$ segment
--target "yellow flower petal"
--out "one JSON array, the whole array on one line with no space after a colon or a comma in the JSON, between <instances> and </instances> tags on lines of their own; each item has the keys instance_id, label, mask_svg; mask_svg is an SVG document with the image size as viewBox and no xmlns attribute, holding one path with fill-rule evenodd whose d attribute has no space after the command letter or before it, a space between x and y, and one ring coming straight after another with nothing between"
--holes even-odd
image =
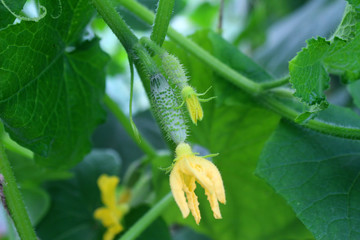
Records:
<instances>
[{"instance_id":1,"label":"yellow flower petal","mask_svg":"<svg viewBox=\"0 0 360 240\"><path fill-rule=\"evenodd\" d=\"M185 174L194 176L198 182L202 185L203 188L208 189L208 191L212 193L215 190L213 189L214 185L206 174L208 169L204 168L202 164L203 164L202 160L209 162L208 161L199 157L193 156L190 157L184 157L183 161L181 161L182 170Z\"/></svg>"},{"instance_id":2,"label":"yellow flower petal","mask_svg":"<svg viewBox=\"0 0 360 240\"><path fill-rule=\"evenodd\" d=\"M212 183L213 188L214 187L217 199L222 203L225 204L226 202L225 192L221 175L219 171L215 165L211 162L205 159L198 157L197 160L202 163L198 163L205 169L206 169L206 175Z\"/></svg>"},{"instance_id":3,"label":"yellow flower petal","mask_svg":"<svg viewBox=\"0 0 360 240\"><path fill-rule=\"evenodd\" d=\"M197 124L198 119L199 121L202 120L203 116L203 111L200 103L196 93L194 89L190 86L185 86L182 90L181 92L183 99L186 103L189 114L192 121L196 126Z\"/></svg>"},{"instance_id":4,"label":"yellow flower petal","mask_svg":"<svg viewBox=\"0 0 360 240\"><path fill-rule=\"evenodd\" d=\"M114 215L110 209L108 208L101 207L101 208L96 209L94 213L94 218L100 220L105 227L106 227L110 226L118 221L118 220Z\"/></svg>"},{"instance_id":5,"label":"yellow flower petal","mask_svg":"<svg viewBox=\"0 0 360 240\"><path fill-rule=\"evenodd\" d=\"M174 167L170 175L170 186L175 200L181 211L184 218L188 216L190 211L185 198L184 193L183 186L184 188L184 183L182 177L182 175L180 171L179 166L174 166Z\"/></svg>"},{"instance_id":6,"label":"yellow flower petal","mask_svg":"<svg viewBox=\"0 0 360 240\"><path fill-rule=\"evenodd\" d=\"M174 198L182 213L184 218L187 216L190 210L197 224L200 222L201 217L200 215L198 199L195 193L196 185L196 181L199 182L204 189L210 203L211 208L216 219L222 218L219 207L218 200L222 203L226 203L225 192L222 179L219 171L213 163L203 158L195 156L188 144L184 143L180 143L176 149L176 157L174 166L170 175L170 185ZM186 194L186 200L184 196L184 191Z\"/></svg>"},{"instance_id":7,"label":"yellow flower petal","mask_svg":"<svg viewBox=\"0 0 360 240\"><path fill-rule=\"evenodd\" d=\"M212 209L214 218L219 219L221 219L222 218L219 207L218 200L215 193L209 193L209 191L205 190L205 194L207 195L209 203L210 203L211 209Z\"/></svg>"},{"instance_id":8,"label":"yellow flower petal","mask_svg":"<svg viewBox=\"0 0 360 240\"><path fill-rule=\"evenodd\" d=\"M186 100L187 108L189 112L192 122L196 125L198 120L202 120L203 116L203 111L200 103L197 96L195 95L190 95Z\"/></svg>"},{"instance_id":9,"label":"yellow flower petal","mask_svg":"<svg viewBox=\"0 0 360 240\"><path fill-rule=\"evenodd\" d=\"M199 208L199 204L198 199L194 191L195 191L196 187L195 179L194 177L184 176L184 184L185 182L184 188L188 202L188 205L193 216L197 224L199 224L201 217Z\"/></svg>"},{"instance_id":10,"label":"yellow flower petal","mask_svg":"<svg viewBox=\"0 0 360 240\"><path fill-rule=\"evenodd\" d=\"M130 199L131 195L129 191L128 192L124 191L124 194L117 199L116 192L116 187L119 182L119 178L115 176L110 177L106 174L102 174L98 179L98 185L101 193L101 197L102 201L105 206L99 208L95 210L94 214L94 218L100 220L107 229L103 237L103 240L113 240L116 235L123 230L123 226L120 223L123 217L128 211L129 207L128 202Z\"/></svg>"},{"instance_id":11,"label":"yellow flower petal","mask_svg":"<svg viewBox=\"0 0 360 240\"><path fill-rule=\"evenodd\" d=\"M119 178L115 176L113 176L109 177L108 175L104 174L102 174L98 179L98 185L100 189L101 193L101 199L105 206L107 206L111 208L115 208L116 204L116 188L119 182Z\"/></svg>"},{"instance_id":12,"label":"yellow flower petal","mask_svg":"<svg viewBox=\"0 0 360 240\"><path fill-rule=\"evenodd\" d=\"M119 224L115 224L117 225L114 225L108 228L103 237L103 240L113 240L115 236L123 230L123 227Z\"/></svg>"}]
</instances>

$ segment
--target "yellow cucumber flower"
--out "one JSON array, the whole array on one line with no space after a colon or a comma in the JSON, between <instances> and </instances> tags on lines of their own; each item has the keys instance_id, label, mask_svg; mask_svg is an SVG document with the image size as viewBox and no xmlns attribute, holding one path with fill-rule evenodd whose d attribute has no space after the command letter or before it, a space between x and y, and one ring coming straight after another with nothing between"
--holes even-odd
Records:
<instances>
[{"instance_id":1,"label":"yellow cucumber flower","mask_svg":"<svg viewBox=\"0 0 360 240\"><path fill-rule=\"evenodd\" d=\"M129 199L126 197L127 201L117 201L116 188L120 180L115 176L108 177L110 176L103 174L99 177L97 182L101 193L101 198L102 202L105 206L99 208L95 210L94 214L94 218L100 220L107 229L103 237L103 240L113 240L115 236L123 230L123 226L119 223L128 211L129 207L127 203ZM120 199L123 199L123 196L120 196ZM128 195L128 191L124 193Z\"/></svg>"},{"instance_id":2,"label":"yellow cucumber flower","mask_svg":"<svg viewBox=\"0 0 360 240\"><path fill-rule=\"evenodd\" d=\"M192 151L190 146L185 143L180 143L176 149L176 154L175 163L170 175L170 187L175 200L181 211L184 218L186 218L189 214L191 212L197 224L199 224L201 217L199 207L198 208L199 203L194 191L196 187L196 182L198 182L204 189L213 212L214 218L218 219L222 218L219 207L218 201L224 204L226 203L224 186L221 176L216 166L211 162L201 157L196 156ZM186 195L186 199L184 194L184 192Z\"/></svg>"},{"instance_id":3,"label":"yellow cucumber flower","mask_svg":"<svg viewBox=\"0 0 360 240\"><path fill-rule=\"evenodd\" d=\"M198 94L195 91L191 86L186 86L181 90L181 94L183 99L186 103L189 114L192 121L196 126L197 124L198 119L199 121L202 120L203 116L203 111L200 103L198 98Z\"/></svg>"}]
</instances>

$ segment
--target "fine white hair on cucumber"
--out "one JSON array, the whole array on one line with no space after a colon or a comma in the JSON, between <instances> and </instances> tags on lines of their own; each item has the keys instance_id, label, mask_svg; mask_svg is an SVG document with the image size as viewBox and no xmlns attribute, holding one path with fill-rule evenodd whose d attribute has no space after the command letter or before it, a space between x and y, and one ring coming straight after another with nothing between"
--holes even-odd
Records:
<instances>
[{"instance_id":1,"label":"fine white hair on cucumber","mask_svg":"<svg viewBox=\"0 0 360 240\"><path fill-rule=\"evenodd\" d=\"M162 60L162 66L166 74L171 82L176 85L181 89L188 85L188 79L182 64L180 62L175 56L168 53L168 52L164 51L160 56Z\"/></svg>"},{"instance_id":2,"label":"fine white hair on cucumber","mask_svg":"<svg viewBox=\"0 0 360 240\"><path fill-rule=\"evenodd\" d=\"M140 43L142 44L153 53L158 55L161 59L161 66L165 73L168 78L169 82L173 85L176 85L180 90L184 88L186 86L188 86L188 82L189 80L187 76L184 68L177 57L171 54L170 54L164 49L159 46L151 40L147 38L144 37L140 39Z\"/></svg>"},{"instance_id":3,"label":"fine white hair on cucumber","mask_svg":"<svg viewBox=\"0 0 360 240\"><path fill-rule=\"evenodd\" d=\"M177 144L185 141L187 136L187 128L185 120L178 103L175 95L172 89L165 78L160 72L150 77L150 83L151 95L153 103L153 107L157 116L161 122L161 126L164 130L169 138L173 140Z\"/></svg>"}]
</instances>

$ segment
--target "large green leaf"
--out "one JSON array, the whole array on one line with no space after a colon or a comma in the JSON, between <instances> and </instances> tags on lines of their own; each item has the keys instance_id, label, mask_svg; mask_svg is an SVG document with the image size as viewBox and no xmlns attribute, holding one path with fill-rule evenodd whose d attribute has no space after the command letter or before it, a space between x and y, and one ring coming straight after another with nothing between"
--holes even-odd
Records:
<instances>
[{"instance_id":1,"label":"large green leaf","mask_svg":"<svg viewBox=\"0 0 360 240\"><path fill-rule=\"evenodd\" d=\"M317 240L355 240L360 238L359 228L360 218L359 206L360 194L360 185L359 181L360 171L360 141L339 138L321 134L283 121L266 145L261 155L257 171L259 175L266 179L287 201L292 207L297 215L312 232Z\"/></svg>"},{"instance_id":2,"label":"large green leaf","mask_svg":"<svg viewBox=\"0 0 360 240\"><path fill-rule=\"evenodd\" d=\"M50 198L47 192L44 191L44 190L37 186L28 186L26 187L21 187L21 192L28 211L31 222L33 226L36 226L39 222L46 214L50 206Z\"/></svg>"},{"instance_id":3,"label":"large green leaf","mask_svg":"<svg viewBox=\"0 0 360 240\"><path fill-rule=\"evenodd\" d=\"M107 55L101 51L97 40L83 42L73 46L81 38L86 24L91 18L93 11L88 1L80 0L61 1L61 8L56 4L45 1L44 5L48 12L47 16L38 22L23 22L19 24L9 26L0 32L0 116L10 136L21 145L32 150L36 155L38 161L45 164L58 167L73 164L81 160L90 148L89 138L93 130L104 118L104 112L100 104L104 93L105 81L104 67L108 59Z\"/></svg>"},{"instance_id":4,"label":"large green leaf","mask_svg":"<svg viewBox=\"0 0 360 240\"><path fill-rule=\"evenodd\" d=\"M211 239L206 236L196 232L191 229L187 227L184 227L180 229L176 230L173 236L173 240L186 240L190 239L197 240L209 240Z\"/></svg>"},{"instance_id":5,"label":"large green leaf","mask_svg":"<svg viewBox=\"0 0 360 240\"><path fill-rule=\"evenodd\" d=\"M221 172L226 192L227 204L220 206L223 219L215 220L203 191L199 185L196 192L199 197L202 218L199 227L195 224L192 217L183 220L179 211L174 203L166 212L167 221L176 221L190 226L216 240L239 239L250 239L254 240L261 239L306 239L312 237L297 219L292 211L280 197L260 179L254 175L258 157L265 142L277 125L279 117L260 107L241 91L228 84L228 88L223 88L230 95L228 99L223 93L223 99L219 101L215 100L203 104L205 114L203 120L195 127L191 128L191 142L200 145L213 153L221 153L213 160ZM250 73L257 77L259 81L269 80L269 75L241 53L234 49L232 45L213 33L201 32L194 35L193 39L220 59L226 62L243 74L251 74L243 69L251 69ZM189 71L189 75L192 79L191 83L200 92L214 84L216 94L222 90L219 84L227 80L219 78L205 65L175 46L167 44L168 48L179 57ZM163 194L168 190L167 176L160 182L159 171L156 166L165 167L170 164L170 158L165 156L154 161L155 186L160 187ZM201 152L201 148L195 150ZM211 91L210 96L215 93Z\"/></svg>"},{"instance_id":6,"label":"large green leaf","mask_svg":"<svg viewBox=\"0 0 360 240\"><path fill-rule=\"evenodd\" d=\"M190 20L195 24L204 28L211 28L214 24L214 22L218 14L219 4L218 2L215 6L215 4L212 4L208 2L204 2L198 6L197 7L191 14L190 16Z\"/></svg>"},{"instance_id":7,"label":"large green leaf","mask_svg":"<svg viewBox=\"0 0 360 240\"><path fill-rule=\"evenodd\" d=\"M356 81L356 82L349 84L348 87L350 93L353 98L353 102L355 103L358 108L360 108L360 81Z\"/></svg>"},{"instance_id":8,"label":"large green leaf","mask_svg":"<svg viewBox=\"0 0 360 240\"><path fill-rule=\"evenodd\" d=\"M5 7L3 3L0 2L0 29L7 26L7 25L11 24L15 21L15 17L11 14L7 8L11 9L12 12L18 14L22 9L26 1L27 0L20 0L14 1L8 0L4 0L6 7Z\"/></svg>"},{"instance_id":9,"label":"large green leaf","mask_svg":"<svg viewBox=\"0 0 360 240\"><path fill-rule=\"evenodd\" d=\"M35 160L24 157L9 151L6 152L11 163L12 168L17 181L21 185L32 185L32 186L36 185L40 186L44 181L59 180L68 179L73 175L69 171L65 170L49 168L39 165L35 161Z\"/></svg>"},{"instance_id":10,"label":"large green leaf","mask_svg":"<svg viewBox=\"0 0 360 240\"><path fill-rule=\"evenodd\" d=\"M298 55L289 62L289 70L291 78L291 82L296 90L295 95L304 102L311 105L319 104L327 100L324 92L329 86L330 77L329 73L341 75L344 81L354 81L360 78L360 52L360 12L350 5L347 5L344 15L343 20L336 33L334 39L328 41L323 38L311 39L307 41L307 47L297 54Z\"/></svg>"},{"instance_id":11,"label":"large green leaf","mask_svg":"<svg viewBox=\"0 0 360 240\"><path fill-rule=\"evenodd\" d=\"M359 24L360 18L359 10L356 6L356 4L360 4L360 0L356 0L352 1L347 1L351 4L347 4L344 13L342 20L336 31L333 35L344 40L350 40L354 38L359 30L360 26Z\"/></svg>"},{"instance_id":12,"label":"large green leaf","mask_svg":"<svg viewBox=\"0 0 360 240\"><path fill-rule=\"evenodd\" d=\"M120 170L120 160L115 152L108 150L95 150L86 157L84 161L77 165L73 170L74 178L64 181L53 182L48 184L47 189L51 196L52 201L50 209L48 213L38 226L37 231L41 239L64 240L71 240L86 239L91 240L100 239L103 231L101 223L95 220L93 216L94 211L102 205L100 198L100 193L97 184L97 179L101 174L118 175Z\"/></svg>"},{"instance_id":13,"label":"large green leaf","mask_svg":"<svg viewBox=\"0 0 360 240\"><path fill-rule=\"evenodd\" d=\"M348 2L352 5L358 10L360 10L360 1L358 0L347 0L347 2Z\"/></svg>"}]
</instances>

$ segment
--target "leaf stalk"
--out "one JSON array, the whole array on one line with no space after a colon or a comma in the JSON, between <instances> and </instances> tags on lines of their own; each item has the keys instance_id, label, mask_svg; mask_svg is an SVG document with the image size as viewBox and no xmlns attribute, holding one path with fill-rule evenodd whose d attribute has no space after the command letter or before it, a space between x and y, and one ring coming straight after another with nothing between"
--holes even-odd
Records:
<instances>
[{"instance_id":1,"label":"leaf stalk","mask_svg":"<svg viewBox=\"0 0 360 240\"><path fill-rule=\"evenodd\" d=\"M21 239L26 240L36 240L37 238L24 204L22 196L18 188L16 180L10 163L5 152L5 150L2 140L0 143L0 171L3 176L4 180L1 184L3 192L5 196L5 200L10 214L18 233ZM4 134L4 129L2 124L0 121L0 135Z\"/></svg>"},{"instance_id":2,"label":"leaf stalk","mask_svg":"<svg viewBox=\"0 0 360 240\"><path fill-rule=\"evenodd\" d=\"M131 240L135 239L163 212L169 205L173 200L173 197L171 192L170 192L163 198L145 214L121 237L120 236L119 240Z\"/></svg>"},{"instance_id":3,"label":"leaf stalk","mask_svg":"<svg viewBox=\"0 0 360 240\"><path fill-rule=\"evenodd\" d=\"M138 39L115 9L115 7L112 3L112 1L106 0L93 0L93 3L98 12L109 26L120 41L128 53L131 53L132 51L133 46L138 42Z\"/></svg>"},{"instance_id":4,"label":"leaf stalk","mask_svg":"<svg viewBox=\"0 0 360 240\"><path fill-rule=\"evenodd\" d=\"M154 22L153 29L151 34L150 39L156 43L160 46L162 46L166 36L173 11L175 1L173 0L159 0Z\"/></svg>"}]
</instances>

